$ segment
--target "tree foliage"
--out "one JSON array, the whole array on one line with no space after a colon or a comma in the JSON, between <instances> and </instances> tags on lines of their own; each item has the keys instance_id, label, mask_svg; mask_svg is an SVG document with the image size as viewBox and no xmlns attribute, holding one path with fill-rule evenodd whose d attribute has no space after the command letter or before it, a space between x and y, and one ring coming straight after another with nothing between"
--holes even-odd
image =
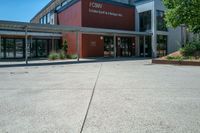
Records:
<instances>
[{"instance_id":1,"label":"tree foliage","mask_svg":"<svg viewBox=\"0 0 200 133\"><path fill-rule=\"evenodd\" d=\"M62 52L63 51L66 56L68 52L68 44L67 40L64 40L62 48Z\"/></svg>"},{"instance_id":2,"label":"tree foliage","mask_svg":"<svg viewBox=\"0 0 200 133\"><path fill-rule=\"evenodd\" d=\"M167 9L165 20L166 20L168 26L173 27L175 27L174 28L183 24L184 25L188 27L189 29L190 30L195 33L200 33L200 0L163 0L165 5Z\"/></svg>"}]
</instances>

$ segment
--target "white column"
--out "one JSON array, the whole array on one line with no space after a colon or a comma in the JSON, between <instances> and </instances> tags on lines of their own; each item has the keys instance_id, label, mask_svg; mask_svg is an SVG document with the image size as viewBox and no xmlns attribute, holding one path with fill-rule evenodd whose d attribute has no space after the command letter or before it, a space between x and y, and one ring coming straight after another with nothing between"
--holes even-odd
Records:
<instances>
[{"instance_id":1,"label":"white column","mask_svg":"<svg viewBox=\"0 0 200 133\"><path fill-rule=\"evenodd\" d=\"M156 3L154 0L154 5L152 11L152 19L151 17L152 21L151 19L152 23L152 34L153 32L152 39L152 56L153 58L157 57L157 31L156 33L157 28L157 24L156 19L157 21L156 14Z\"/></svg>"},{"instance_id":2,"label":"white column","mask_svg":"<svg viewBox=\"0 0 200 133\"><path fill-rule=\"evenodd\" d=\"M117 45L116 40L116 36L115 33L113 38L114 40L114 45L113 43L114 47L114 57L115 59L117 55L116 54L117 50L116 45Z\"/></svg>"},{"instance_id":3,"label":"white column","mask_svg":"<svg viewBox=\"0 0 200 133\"><path fill-rule=\"evenodd\" d=\"M55 48L54 41L54 36L52 36L52 51L50 52L55 52Z\"/></svg>"},{"instance_id":4,"label":"white column","mask_svg":"<svg viewBox=\"0 0 200 133\"><path fill-rule=\"evenodd\" d=\"M77 54L77 60L79 63L80 59L80 52L79 39L79 34L80 33L76 32L76 40Z\"/></svg>"},{"instance_id":5,"label":"white column","mask_svg":"<svg viewBox=\"0 0 200 133\"><path fill-rule=\"evenodd\" d=\"M25 61L27 65L28 63L28 41L27 30L27 26L25 29Z\"/></svg>"}]
</instances>

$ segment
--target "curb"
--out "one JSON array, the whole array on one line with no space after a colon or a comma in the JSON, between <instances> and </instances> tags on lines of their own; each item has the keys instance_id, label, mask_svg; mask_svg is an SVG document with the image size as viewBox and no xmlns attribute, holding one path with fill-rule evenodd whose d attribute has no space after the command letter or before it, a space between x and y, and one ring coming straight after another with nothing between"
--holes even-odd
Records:
<instances>
[{"instance_id":1,"label":"curb","mask_svg":"<svg viewBox=\"0 0 200 133\"><path fill-rule=\"evenodd\" d=\"M172 61L166 60L152 59L152 64L163 64L178 65L193 66L200 66L200 62L190 61Z\"/></svg>"}]
</instances>

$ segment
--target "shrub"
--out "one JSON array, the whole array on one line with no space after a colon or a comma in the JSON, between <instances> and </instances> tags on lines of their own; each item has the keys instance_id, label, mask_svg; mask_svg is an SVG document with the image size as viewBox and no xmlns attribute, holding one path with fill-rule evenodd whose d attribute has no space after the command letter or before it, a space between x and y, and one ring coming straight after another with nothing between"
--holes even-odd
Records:
<instances>
[{"instance_id":1,"label":"shrub","mask_svg":"<svg viewBox=\"0 0 200 133\"><path fill-rule=\"evenodd\" d=\"M200 50L200 42L199 41L196 41L192 42L188 44L184 45L186 46L180 50L184 57L185 56L196 56L196 52L197 54Z\"/></svg>"},{"instance_id":2,"label":"shrub","mask_svg":"<svg viewBox=\"0 0 200 133\"><path fill-rule=\"evenodd\" d=\"M59 58L59 54L55 53L50 53L48 57L50 60L55 60Z\"/></svg>"},{"instance_id":3,"label":"shrub","mask_svg":"<svg viewBox=\"0 0 200 133\"><path fill-rule=\"evenodd\" d=\"M172 60L179 61L183 61L184 58L181 56L167 56L167 60Z\"/></svg>"},{"instance_id":4,"label":"shrub","mask_svg":"<svg viewBox=\"0 0 200 133\"><path fill-rule=\"evenodd\" d=\"M75 54L70 54L66 56L68 57L66 58L71 59L77 59L78 56Z\"/></svg>"},{"instance_id":5,"label":"shrub","mask_svg":"<svg viewBox=\"0 0 200 133\"><path fill-rule=\"evenodd\" d=\"M186 56L193 56L195 52L197 49L195 45L193 44L186 44L188 45L184 45L186 46L180 50L183 55Z\"/></svg>"},{"instance_id":6,"label":"shrub","mask_svg":"<svg viewBox=\"0 0 200 133\"><path fill-rule=\"evenodd\" d=\"M65 53L61 52L59 54L59 58L63 60L63 59L67 58L66 57Z\"/></svg>"}]
</instances>

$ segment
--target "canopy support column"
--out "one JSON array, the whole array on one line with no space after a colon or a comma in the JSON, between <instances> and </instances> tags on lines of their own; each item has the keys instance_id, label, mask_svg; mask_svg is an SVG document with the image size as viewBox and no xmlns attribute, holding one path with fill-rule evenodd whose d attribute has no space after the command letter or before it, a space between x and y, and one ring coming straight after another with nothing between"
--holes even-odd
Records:
<instances>
[{"instance_id":1,"label":"canopy support column","mask_svg":"<svg viewBox=\"0 0 200 133\"><path fill-rule=\"evenodd\" d=\"M80 49L79 42L80 44L79 39L79 34L80 33L76 32L76 41L77 55L77 60L79 63L80 59Z\"/></svg>"},{"instance_id":2,"label":"canopy support column","mask_svg":"<svg viewBox=\"0 0 200 133\"><path fill-rule=\"evenodd\" d=\"M116 58L117 54L116 44L117 46L116 41L116 36L115 33L113 38L114 40L114 58Z\"/></svg>"},{"instance_id":3,"label":"canopy support column","mask_svg":"<svg viewBox=\"0 0 200 133\"><path fill-rule=\"evenodd\" d=\"M27 65L28 63L28 38L27 31L28 33L27 28L27 27L25 27L25 61Z\"/></svg>"},{"instance_id":4,"label":"canopy support column","mask_svg":"<svg viewBox=\"0 0 200 133\"><path fill-rule=\"evenodd\" d=\"M52 51L50 52L55 52L56 50L55 51L54 40L54 36L52 36Z\"/></svg>"}]
</instances>

